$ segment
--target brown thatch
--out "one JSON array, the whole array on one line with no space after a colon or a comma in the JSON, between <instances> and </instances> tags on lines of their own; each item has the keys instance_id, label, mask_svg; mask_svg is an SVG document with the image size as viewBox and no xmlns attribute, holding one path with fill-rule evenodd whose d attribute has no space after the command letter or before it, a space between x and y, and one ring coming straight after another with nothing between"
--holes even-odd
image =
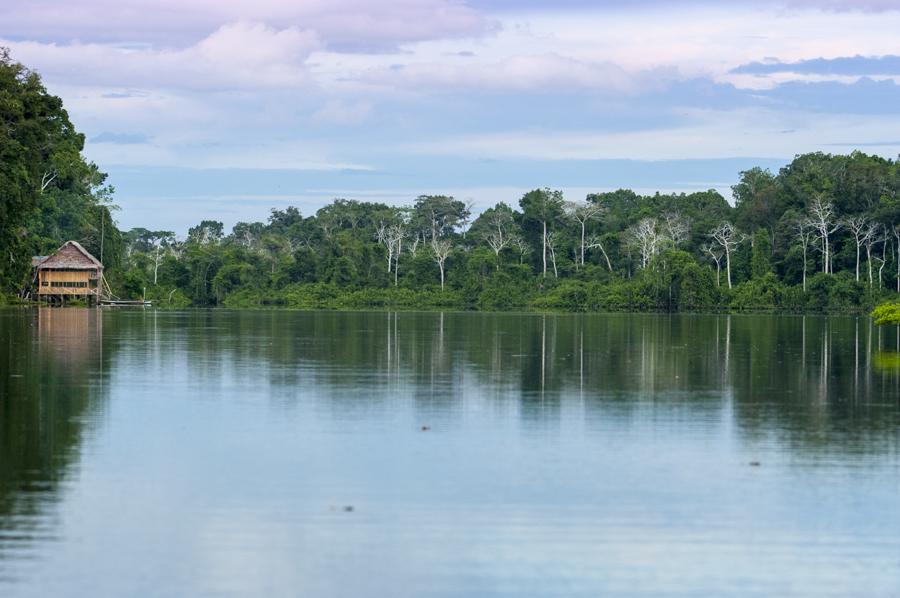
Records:
<instances>
[{"instance_id":1,"label":"brown thatch","mask_svg":"<svg viewBox=\"0 0 900 598\"><path fill-rule=\"evenodd\" d=\"M93 256L76 241L68 241L53 254L43 259L36 264L36 269L41 270L51 269L82 270L103 270L103 264ZM33 263L37 260L33 257Z\"/></svg>"}]
</instances>

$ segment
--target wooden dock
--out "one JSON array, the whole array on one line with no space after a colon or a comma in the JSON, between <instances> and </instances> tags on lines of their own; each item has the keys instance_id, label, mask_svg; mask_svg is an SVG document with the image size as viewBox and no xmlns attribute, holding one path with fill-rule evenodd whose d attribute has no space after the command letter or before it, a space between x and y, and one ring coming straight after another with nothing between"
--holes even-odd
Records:
<instances>
[{"instance_id":1,"label":"wooden dock","mask_svg":"<svg viewBox=\"0 0 900 598\"><path fill-rule=\"evenodd\" d=\"M107 299L101 299L99 303L100 307L152 307L152 301L148 300L129 300Z\"/></svg>"}]
</instances>

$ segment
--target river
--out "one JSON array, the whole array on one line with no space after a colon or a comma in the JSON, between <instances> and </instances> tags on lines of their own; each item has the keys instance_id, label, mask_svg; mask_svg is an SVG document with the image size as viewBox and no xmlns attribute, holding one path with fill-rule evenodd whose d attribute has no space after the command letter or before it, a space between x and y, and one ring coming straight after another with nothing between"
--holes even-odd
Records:
<instances>
[{"instance_id":1,"label":"river","mask_svg":"<svg viewBox=\"0 0 900 598\"><path fill-rule=\"evenodd\" d=\"M795 316L589 315L259 311L123 311L76 309L0 310L0 595L7 596L812 596L896 596L900 585L900 363L897 327L874 328L868 318Z\"/></svg>"}]
</instances>

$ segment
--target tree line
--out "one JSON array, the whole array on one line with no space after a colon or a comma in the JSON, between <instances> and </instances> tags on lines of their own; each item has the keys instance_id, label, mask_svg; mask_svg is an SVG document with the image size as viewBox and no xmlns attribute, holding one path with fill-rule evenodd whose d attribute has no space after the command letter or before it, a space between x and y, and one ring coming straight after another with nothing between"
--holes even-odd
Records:
<instances>
[{"instance_id":1,"label":"tree line","mask_svg":"<svg viewBox=\"0 0 900 598\"><path fill-rule=\"evenodd\" d=\"M131 230L124 234L126 271L120 285L128 293L182 305L289 305L301 307L445 307L490 309L655 310L767 309L805 311L838 311L865 309L900 292L900 170L896 161L857 152L849 155L814 153L799 156L775 174L757 167L741 173L733 190L734 206L715 190L691 193L640 195L628 190L592 194L572 202L559 190L537 188L522 195L513 205L501 202L475 216L470 205L451 196L423 194L404 207L339 198L306 217L295 207L272 210L266 222L239 222L228 234L220 221L202 221L181 241L171 231Z\"/></svg>"},{"instance_id":2,"label":"tree line","mask_svg":"<svg viewBox=\"0 0 900 598\"><path fill-rule=\"evenodd\" d=\"M231 306L360 307L681 311L729 309L804 311L841 311L867 309L884 300L895 300L900 288L900 171L897 161L858 152L847 155L804 153L776 173L758 167L742 172L732 189L733 205L715 190L690 193L641 195L625 189L573 199L552 188L535 189L474 215L472 205L447 195L422 195L401 206L339 198L308 216L295 207L272 210L265 222L239 222L228 232L220 221L203 220L180 239L172 231L137 228L122 233L112 219L114 189L106 184L106 175L81 155L85 139L72 125L60 99L46 92L39 76L0 51L0 282L7 295L28 287L31 255L47 254L69 239L77 240L104 262L113 291L126 298L148 297L160 305Z\"/></svg>"}]
</instances>

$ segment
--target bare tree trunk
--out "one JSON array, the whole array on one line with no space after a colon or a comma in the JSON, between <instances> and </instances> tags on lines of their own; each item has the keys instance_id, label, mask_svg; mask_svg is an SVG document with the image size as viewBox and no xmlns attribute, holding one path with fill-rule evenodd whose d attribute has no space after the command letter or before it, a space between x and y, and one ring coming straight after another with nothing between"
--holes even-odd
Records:
<instances>
[{"instance_id":1,"label":"bare tree trunk","mask_svg":"<svg viewBox=\"0 0 900 598\"><path fill-rule=\"evenodd\" d=\"M731 289L732 287L731 269L730 264L730 250L728 246L725 247L726 253L726 264L727 278L728 288Z\"/></svg>"},{"instance_id":2,"label":"bare tree trunk","mask_svg":"<svg viewBox=\"0 0 900 598\"><path fill-rule=\"evenodd\" d=\"M581 221L581 266L584 267L585 261L585 221Z\"/></svg>"},{"instance_id":3,"label":"bare tree trunk","mask_svg":"<svg viewBox=\"0 0 900 598\"><path fill-rule=\"evenodd\" d=\"M154 286L157 285L158 276L159 260L160 245L157 243L155 260L154 267L154 278L153 280Z\"/></svg>"},{"instance_id":4,"label":"bare tree trunk","mask_svg":"<svg viewBox=\"0 0 900 598\"><path fill-rule=\"evenodd\" d=\"M612 272L613 270L611 264L611 262L602 244L598 244L599 249L600 248L603 255L607 264L609 271Z\"/></svg>"},{"instance_id":5,"label":"bare tree trunk","mask_svg":"<svg viewBox=\"0 0 900 598\"><path fill-rule=\"evenodd\" d=\"M547 225L546 220L543 221L542 244L542 252L543 268L542 273L543 277L546 277L547 271Z\"/></svg>"},{"instance_id":6,"label":"bare tree trunk","mask_svg":"<svg viewBox=\"0 0 900 598\"><path fill-rule=\"evenodd\" d=\"M555 256L555 248L550 244L549 251L550 249L550 254L552 266L555 278L558 278L558 274Z\"/></svg>"},{"instance_id":7,"label":"bare tree trunk","mask_svg":"<svg viewBox=\"0 0 900 598\"><path fill-rule=\"evenodd\" d=\"M802 283L803 291L806 292L807 284L807 247L804 243L803 252L803 264Z\"/></svg>"},{"instance_id":8,"label":"bare tree trunk","mask_svg":"<svg viewBox=\"0 0 900 598\"><path fill-rule=\"evenodd\" d=\"M866 246L867 260L868 277L869 281L869 286L872 287L873 285L873 279L871 251L871 242L867 242ZM857 280L858 282L858 275Z\"/></svg>"},{"instance_id":9,"label":"bare tree trunk","mask_svg":"<svg viewBox=\"0 0 900 598\"><path fill-rule=\"evenodd\" d=\"M394 274L394 280L395 288L398 284L399 259L402 252L402 236L397 241L397 254L395 259Z\"/></svg>"}]
</instances>

